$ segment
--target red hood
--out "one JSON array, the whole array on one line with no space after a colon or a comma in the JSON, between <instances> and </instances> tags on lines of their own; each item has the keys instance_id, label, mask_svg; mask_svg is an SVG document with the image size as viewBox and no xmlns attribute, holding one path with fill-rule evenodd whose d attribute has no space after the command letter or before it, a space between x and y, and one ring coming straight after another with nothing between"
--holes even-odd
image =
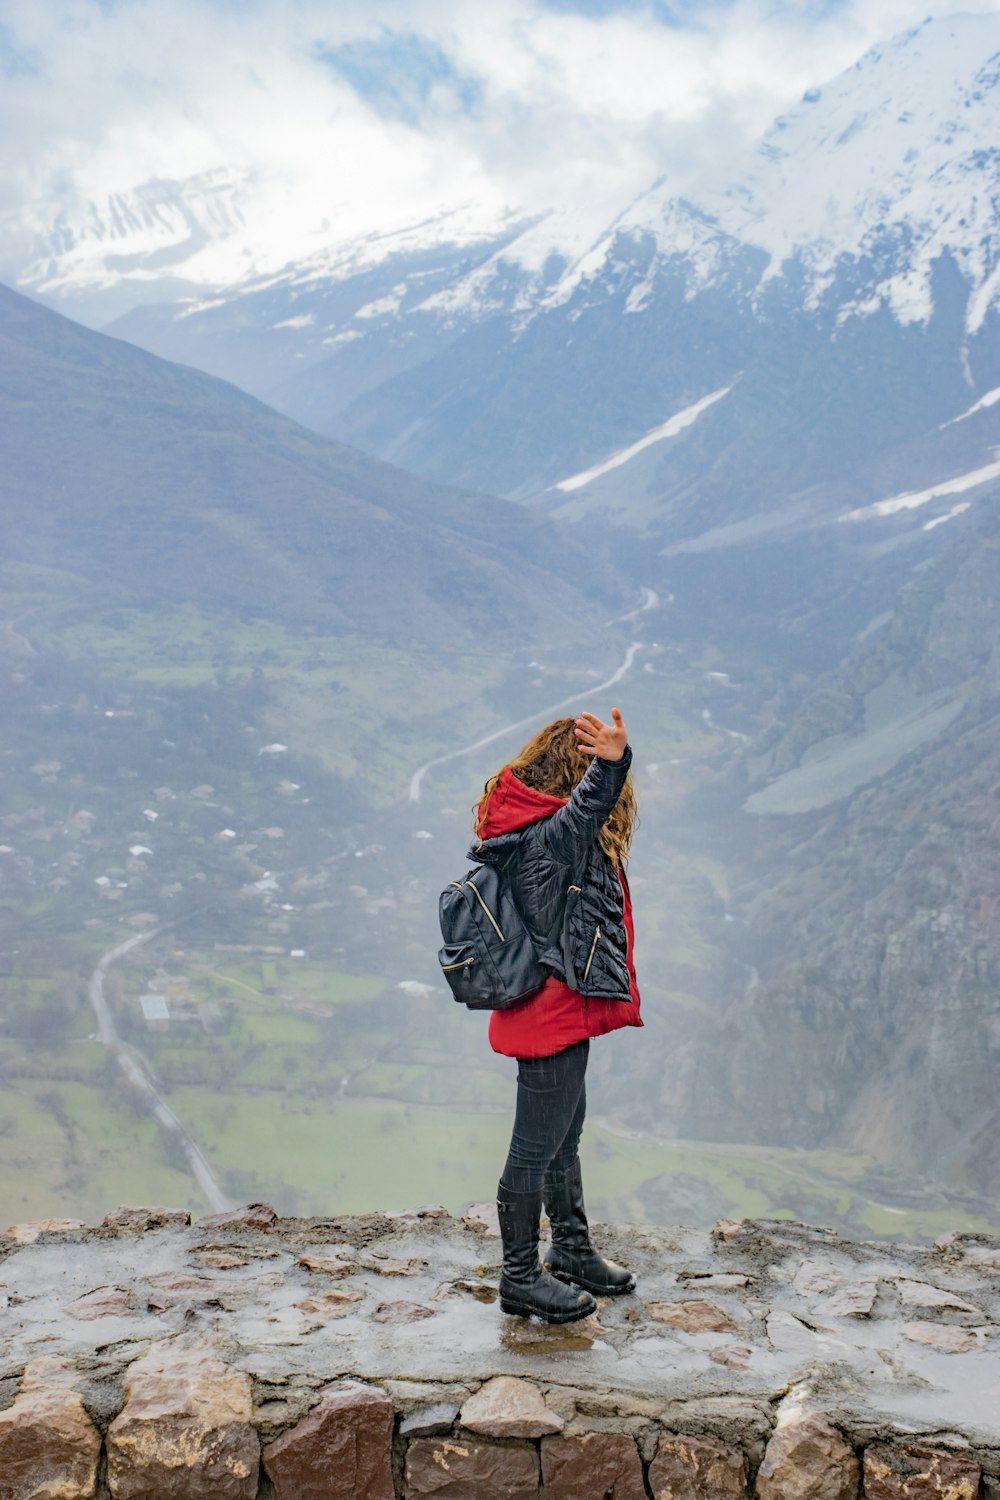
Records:
<instances>
[{"instance_id":1,"label":"red hood","mask_svg":"<svg viewBox=\"0 0 1000 1500\"><path fill-rule=\"evenodd\" d=\"M485 821L479 835L483 840L516 830L550 816L566 804L566 800L532 789L519 780L509 767L504 769L488 800Z\"/></svg>"}]
</instances>

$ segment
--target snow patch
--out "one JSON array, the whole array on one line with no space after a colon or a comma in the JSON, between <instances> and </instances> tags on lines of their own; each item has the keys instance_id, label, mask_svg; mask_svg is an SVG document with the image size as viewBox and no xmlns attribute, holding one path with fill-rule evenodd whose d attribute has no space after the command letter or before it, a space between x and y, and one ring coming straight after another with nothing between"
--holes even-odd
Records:
<instances>
[{"instance_id":1,"label":"snow patch","mask_svg":"<svg viewBox=\"0 0 1000 1500\"><path fill-rule=\"evenodd\" d=\"M922 529L925 531L929 531L961 514L970 509L971 502L967 501L958 504L946 513L936 517L925 523Z\"/></svg>"},{"instance_id":2,"label":"snow patch","mask_svg":"<svg viewBox=\"0 0 1000 1500\"><path fill-rule=\"evenodd\" d=\"M407 289L405 283L400 283L387 294L359 308L353 316L357 319L367 319L390 315L398 311Z\"/></svg>"},{"instance_id":3,"label":"snow patch","mask_svg":"<svg viewBox=\"0 0 1000 1500\"><path fill-rule=\"evenodd\" d=\"M919 507L938 497L960 493L980 486L1000 476L1000 460L946 481L942 481L920 492L906 492L848 512L838 518L840 522L865 520L894 514Z\"/></svg>"},{"instance_id":4,"label":"snow patch","mask_svg":"<svg viewBox=\"0 0 1000 1500\"><path fill-rule=\"evenodd\" d=\"M701 414L731 391L731 385L707 395L675 415L631 445L615 453L598 465L557 483L549 488L565 492L575 491L608 472L627 463L639 453L655 443L678 434L694 423Z\"/></svg>"},{"instance_id":5,"label":"snow patch","mask_svg":"<svg viewBox=\"0 0 1000 1500\"><path fill-rule=\"evenodd\" d=\"M980 411L992 406L1000 401L1000 386L989 391L967 410L958 416L940 425L939 431L964 420Z\"/></svg>"}]
</instances>

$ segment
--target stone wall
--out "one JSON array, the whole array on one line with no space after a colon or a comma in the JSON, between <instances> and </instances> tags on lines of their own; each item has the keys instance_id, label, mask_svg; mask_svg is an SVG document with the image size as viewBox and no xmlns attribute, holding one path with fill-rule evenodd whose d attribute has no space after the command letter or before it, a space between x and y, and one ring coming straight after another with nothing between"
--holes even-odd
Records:
<instances>
[{"instance_id":1,"label":"stone wall","mask_svg":"<svg viewBox=\"0 0 1000 1500\"><path fill-rule=\"evenodd\" d=\"M602 1239L642 1277L635 1296L602 1301L593 1318L559 1329L501 1316L494 1298L499 1245L488 1224L431 1210L353 1219L281 1220L264 1204L198 1221L164 1210L120 1210L98 1228L59 1222L17 1226L0 1238L0 1500L356 1500L530 1500L857 1500L1000 1500L1000 1245L977 1236L956 1236L934 1249L849 1244L827 1231L774 1223L721 1224L714 1232L608 1229Z\"/></svg>"}]
</instances>

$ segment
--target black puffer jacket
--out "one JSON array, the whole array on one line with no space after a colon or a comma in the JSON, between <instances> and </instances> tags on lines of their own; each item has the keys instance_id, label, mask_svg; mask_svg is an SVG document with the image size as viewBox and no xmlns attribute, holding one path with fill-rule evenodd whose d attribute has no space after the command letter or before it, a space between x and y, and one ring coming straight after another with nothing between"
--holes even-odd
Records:
<instances>
[{"instance_id":1,"label":"black puffer jacket","mask_svg":"<svg viewBox=\"0 0 1000 1500\"><path fill-rule=\"evenodd\" d=\"M617 871L599 845L598 834L620 795L632 760L631 748L627 746L620 761L612 762L595 757L567 803L551 815L525 827L481 841L468 852L471 860L501 866L531 935L540 962L583 996L626 1001L631 1000L623 909L623 891Z\"/></svg>"}]
</instances>

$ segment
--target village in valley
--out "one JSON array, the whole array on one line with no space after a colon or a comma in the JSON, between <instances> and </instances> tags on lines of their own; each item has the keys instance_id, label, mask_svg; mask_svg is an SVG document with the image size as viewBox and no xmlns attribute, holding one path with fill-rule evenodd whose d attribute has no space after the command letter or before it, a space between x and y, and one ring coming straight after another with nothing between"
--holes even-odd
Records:
<instances>
[{"instance_id":1,"label":"village in valley","mask_svg":"<svg viewBox=\"0 0 1000 1500\"><path fill-rule=\"evenodd\" d=\"M275 686L288 665L273 647L221 666L178 659L176 638L113 678L95 676L85 655L47 649L44 631L36 628L10 660L0 833L0 1196L13 1220L43 1215L100 1216L111 1202L157 1201L203 1211L207 1192L192 1162L210 1177L212 1201L270 1200L281 1212L363 1212L376 1204L437 1200L455 1210L488 1190L505 1145L511 1074L486 1045L484 1017L454 1007L436 969L436 893L456 873L468 845L477 767L461 763L435 771L433 796L405 801L413 765L432 760L440 730L430 714L415 737L390 740L397 762L343 768L336 739L312 756L292 748L309 740L309 728L276 708ZM625 1071L598 1057L606 1115L590 1124L594 1213L631 1222L706 1222L731 1212L843 1221L863 1232L933 1235L943 1223L979 1226L975 1213L889 1181L876 1164L856 1154L669 1139L658 1127L657 1100L671 1084L650 1037L682 1059L685 1028L697 1027L726 978L724 941L729 929L726 865L700 847L685 851L672 834L637 861L631 884L644 905L644 954L661 953L643 984L646 1030ZM667 754L648 768L643 809L648 828L691 795L715 798L720 776L705 752L734 743L728 725L750 726L731 678L709 659L697 675L662 658L631 685L631 701ZM302 659L321 661L313 640L294 645ZM301 698L300 712L315 713L316 695ZM889 1216L884 1198L909 1205ZM637 1097L653 1101L639 1119Z\"/></svg>"}]
</instances>

